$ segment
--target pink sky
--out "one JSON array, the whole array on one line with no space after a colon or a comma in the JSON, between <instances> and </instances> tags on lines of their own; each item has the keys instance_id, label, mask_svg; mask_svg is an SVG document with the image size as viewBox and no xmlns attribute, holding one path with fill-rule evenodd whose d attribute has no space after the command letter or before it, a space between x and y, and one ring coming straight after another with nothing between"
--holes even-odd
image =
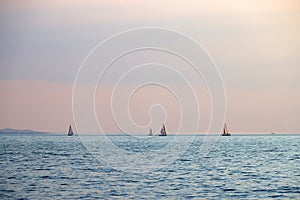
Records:
<instances>
[{"instance_id":1,"label":"pink sky","mask_svg":"<svg viewBox=\"0 0 300 200\"><path fill-rule=\"evenodd\" d=\"M68 124L74 124L72 113L72 84L60 83L55 83L40 81L1 81L0 88L1 95L0 112L0 128L4 128L11 127L19 129L30 129L53 132L64 132L68 129ZM300 94L278 89L274 90L247 90L227 89L227 121L232 132L243 133L268 133L272 131L280 133L299 133ZM132 99L135 104L132 113L135 122L141 125L148 124L149 120L147 111L151 100L143 101L146 96L140 93ZM98 115L106 132L119 132L112 119L110 120L110 103L98 103L97 108ZM171 116L168 120L168 130L175 131L178 126L178 118L179 112L176 103L173 99L173 103L169 104L172 111L168 114ZM106 94L97 94L107 99L110 95L111 87L107 87ZM206 124L209 119L208 115L204 114L200 124ZM153 97L154 92L149 93L154 99L162 94L155 89L152 90L159 95ZM200 127L199 131L203 132L206 127ZM167 102L173 98L166 95ZM86 132L93 132L93 130L86 128ZM205 114L209 110L202 110ZM203 103L202 108L207 104Z\"/></svg>"},{"instance_id":2,"label":"pink sky","mask_svg":"<svg viewBox=\"0 0 300 200\"><path fill-rule=\"evenodd\" d=\"M69 123L73 124L72 109L72 84L64 84L39 81L21 81L0 81L1 100L0 106L1 114L0 127L5 128L10 127L20 129L31 129L45 131L65 131Z\"/></svg>"},{"instance_id":3,"label":"pink sky","mask_svg":"<svg viewBox=\"0 0 300 200\"><path fill-rule=\"evenodd\" d=\"M12 0L0 2L0 9L0 128L34 129L44 131L65 132L70 124L74 124L72 109L72 85L79 67L83 60L94 46L112 35L128 29L140 27L160 27L176 30L186 34L202 44L216 63L224 81L227 99L227 107L226 120L232 132L263 133L277 132L282 133L300 133L300 86L299 81L300 67L300 4L298 0L230 0L223 4L216 0L209 1L203 0L184 1L176 0L155 1L125 0L99 1L92 0L84 1L79 0L45 1L30 0L25 2ZM133 118L140 124L147 124L149 120L147 109L159 96L164 96L162 103L172 102L166 105L170 112L167 123L169 131L174 131L178 125L178 110L170 95L152 88L142 95L135 96L136 105L130 104ZM105 101L96 105L97 113L107 132L118 132L110 112L108 99L112 88L108 85L110 80L108 82L104 92L95 96ZM201 110L200 132L206 131L210 110L207 106L208 99L199 102ZM201 98L202 86L194 85L200 91L197 95ZM117 69L111 72L114 76L122 72ZM86 132L96 131L91 127L85 127ZM153 96L153 102L148 101Z\"/></svg>"}]
</instances>

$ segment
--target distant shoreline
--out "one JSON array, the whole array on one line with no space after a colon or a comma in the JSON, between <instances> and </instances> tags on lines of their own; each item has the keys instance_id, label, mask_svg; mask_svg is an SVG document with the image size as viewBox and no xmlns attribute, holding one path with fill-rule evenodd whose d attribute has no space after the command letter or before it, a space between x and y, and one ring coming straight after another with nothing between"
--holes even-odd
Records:
<instances>
[{"instance_id":1,"label":"distant shoreline","mask_svg":"<svg viewBox=\"0 0 300 200\"><path fill-rule=\"evenodd\" d=\"M1 129L0 131L0 135L59 135L56 133L44 132L40 131L36 131L28 129L21 129L23 130L8 128L4 128L6 129Z\"/></svg>"}]
</instances>

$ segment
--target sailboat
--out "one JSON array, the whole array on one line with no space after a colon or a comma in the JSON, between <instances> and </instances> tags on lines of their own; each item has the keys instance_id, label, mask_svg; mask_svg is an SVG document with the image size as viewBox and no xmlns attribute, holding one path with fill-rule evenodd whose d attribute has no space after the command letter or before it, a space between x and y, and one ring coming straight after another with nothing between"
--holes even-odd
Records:
<instances>
[{"instance_id":1,"label":"sailboat","mask_svg":"<svg viewBox=\"0 0 300 200\"><path fill-rule=\"evenodd\" d=\"M69 125L68 134L66 135L70 136L73 136L74 135L71 125Z\"/></svg>"},{"instance_id":2,"label":"sailboat","mask_svg":"<svg viewBox=\"0 0 300 200\"><path fill-rule=\"evenodd\" d=\"M159 136L167 136L166 130L165 127L164 123L162 128L161 128Z\"/></svg>"},{"instance_id":3,"label":"sailboat","mask_svg":"<svg viewBox=\"0 0 300 200\"><path fill-rule=\"evenodd\" d=\"M228 128L225 122L224 126L223 131L221 135L224 136L230 136L231 135L228 130Z\"/></svg>"},{"instance_id":4,"label":"sailboat","mask_svg":"<svg viewBox=\"0 0 300 200\"><path fill-rule=\"evenodd\" d=\"M153 136L152 128L151 130L150 128L148 136Z\"/></svg>"}]
</instances>

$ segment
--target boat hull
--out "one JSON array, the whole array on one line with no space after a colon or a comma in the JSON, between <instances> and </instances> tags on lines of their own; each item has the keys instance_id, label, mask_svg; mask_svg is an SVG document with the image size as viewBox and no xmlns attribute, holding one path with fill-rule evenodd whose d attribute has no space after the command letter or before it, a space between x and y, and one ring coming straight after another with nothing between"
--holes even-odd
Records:
<instances>
[{"instance_id":1,"label":"boat hull","mask_svg":"<svg viewBox=\"0 0 300 200\"><path fill-rule=\"evenodd\" d=\"M222 134L222 136L231 136L231 134Z\"/></svg>"}]
</instances>

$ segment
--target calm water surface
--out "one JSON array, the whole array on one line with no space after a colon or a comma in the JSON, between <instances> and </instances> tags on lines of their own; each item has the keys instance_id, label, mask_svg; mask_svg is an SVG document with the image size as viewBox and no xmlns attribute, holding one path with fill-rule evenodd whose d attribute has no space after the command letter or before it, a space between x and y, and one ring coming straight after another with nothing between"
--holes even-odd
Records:
<instances>
[{"instance_id":1,"label":"calm water surface","mask_svg":"<svg viewBox=\"0 0 300 200\"><path fill-rule=\"evenodd\" d=\"M300 199L300 135L288 136L271 135L269 136L242 136L220 137L213 149L208 155L201 157L200 146L204 136L197 136L187 151L170 165L165 168L147 173L126 173L110 167L94 159L81 144L79 137L55 136L0 136L0 199L275 199ZM137 151L149 148L159 148L162 144L161 140L169 140L173 137L158 138L148 146L144 142L142 147L126 136L111 136L115 142L125 146L126 151ZM179 136L183 138L191 136Z\"/></svg>"}]
</instances>

